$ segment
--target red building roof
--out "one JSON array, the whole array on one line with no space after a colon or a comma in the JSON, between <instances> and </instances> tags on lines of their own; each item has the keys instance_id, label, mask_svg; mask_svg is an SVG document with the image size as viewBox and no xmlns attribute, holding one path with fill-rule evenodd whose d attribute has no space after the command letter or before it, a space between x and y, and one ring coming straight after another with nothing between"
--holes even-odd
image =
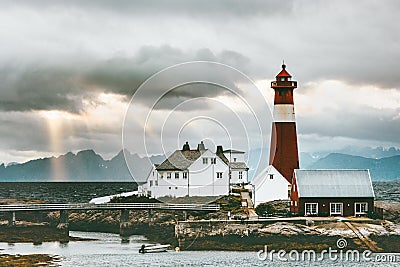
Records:
<instances>
[{"instance_id":1,"label":"red building roof","mask_svg":"<svg viewBox=\"0 0 400 267\"><path fill-rule=\"evenodd\" d=\"M284 64L283 63L282 68L281 72L275 77L293 77L286 71L285 67L286 69L286 65Z\"/></svg>"}]
</instances>

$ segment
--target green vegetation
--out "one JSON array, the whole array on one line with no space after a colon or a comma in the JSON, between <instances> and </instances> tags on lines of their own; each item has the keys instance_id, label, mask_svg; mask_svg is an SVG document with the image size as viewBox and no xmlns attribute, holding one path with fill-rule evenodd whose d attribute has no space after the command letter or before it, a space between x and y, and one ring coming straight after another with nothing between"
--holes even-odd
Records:
<instances>
[{"instance_id":1,"label":"green vegetation","mask_svg":"<svg viewBox=\"0 0 400 267\"><path fill-rule=\"evenodd\" d=\"M225 211L225 212L229 211L232 213L236 213L242 211L241 202L241 198L238 196L231 195L227 196L224 196L218 199L214 202L212 203L219 204L221 208L221 211Z\"/></svg>"},{"instance_id":2,"label":"green vegetation","mask_svg":"<svg viewBox=\"0 0 400 267\"><path fill-rule=\"evenodd\" d=\"M270 202L262 203L257 206L255 210L258 215L262 217L273 216L279 215L280 216L288 216L290 215L289 206L290 208L288 201L272 201Z\"/></svg>"}]
</instances>

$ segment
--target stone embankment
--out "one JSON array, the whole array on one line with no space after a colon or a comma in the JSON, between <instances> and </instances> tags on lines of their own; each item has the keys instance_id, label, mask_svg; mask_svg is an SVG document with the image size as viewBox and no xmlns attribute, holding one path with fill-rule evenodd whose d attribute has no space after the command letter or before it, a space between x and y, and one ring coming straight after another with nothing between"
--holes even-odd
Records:
<instances>
[{"instance_id":1,"label":"stone embankment","mask_svg":"<svg viewBox=\"0 0 400 267\"><path fill-rule=\"evenodd\" d=\"M344 222L332 222L309 226L291 222L278 222L274 223L268 222L241 222L227 221L223 222L211 221L198 222L179 222L175 227L175 233L179 244L182 250L201 250L205 249L218 250L253 250L262 249L263 245L268 245L272 249L283 249L287 250L294 249L311 249L320 250L336 247L336 241L340 238L346 238L348 243L349 248L355 249L357 248L368 249L375 248L376 251L400 251L400 245L398 242L400 235L400 224L396 224L388 221L374 221L374 223L351 223L360 233L353 232ZM359 239L360 234L364 237L370 239L372 243L368 244ZM370 246L372 244L377 246Z\"/></svg>"}]
</instances>

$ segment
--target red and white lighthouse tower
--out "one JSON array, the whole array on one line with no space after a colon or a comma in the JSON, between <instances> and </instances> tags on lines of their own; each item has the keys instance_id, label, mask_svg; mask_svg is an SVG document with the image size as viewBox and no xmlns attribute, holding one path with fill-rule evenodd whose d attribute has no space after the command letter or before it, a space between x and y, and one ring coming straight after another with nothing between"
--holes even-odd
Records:
<instances>
[{"instance_id":1,"label":"red and white lighthouse tower","mask_svg":"<svg viewBox=\"0 0 400 267\"><path fill-rule=\"evenodd\" d=\"M297 86L297 81L291 81L292 76L286 71L286 65L283 63L281 72L276 76L276 80L271 82L271 88L275 89L274 105L272 131L271 138L270 155L269 164L274 166L286 179L290 184L294 169L299 169L299 163L296 128L294 106L293 91Z\"/></svg>"}]
</instances>

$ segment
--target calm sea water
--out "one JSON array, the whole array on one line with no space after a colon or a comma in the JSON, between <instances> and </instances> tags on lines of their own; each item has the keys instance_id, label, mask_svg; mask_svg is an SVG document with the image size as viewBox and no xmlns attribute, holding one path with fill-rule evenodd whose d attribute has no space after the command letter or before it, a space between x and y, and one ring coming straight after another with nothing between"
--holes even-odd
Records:
<instances>
[{"instance_id":1,"label":"calm sea water","mask_svg":"<svg viewBox=\"0 0 400 267\"><path fill-rule=\"evenodd\" d=\"M120 235L103 233L71 232L72 236L98 239L95 241L76 241L65 244L61 244L58 242L47 242L40 245L36 245L25 243L10 244L4 243L0 243L0 248L3 253L14 254L52 254L62 256L61 266L171 266L221 266L225 267L236 266L341 266L398 266L396 262L385 263L377 262L357 262L331 261L328 259L318 262L297 262L293 261L289 262L283 262L274 257L272 262L268 260L263 261L258 258L256 251L252 252L201 251L184 251L179 253L172 251L163 253L147 254L139 254L138 251L142 244L150 244L141 236L132 236L129 243L121 243ZM396 258L400 263L400 255ZM370 257L376 259L376 255Z\"/></svg>"},{"instance_id":2,"label":"calm sea water","mask_svg":"<svg viewBox=\"0 0 400 267\"><path fill-rule=\"evenodd\" d=\"M35 199L52 202L53 203L70 203L87 202L96 197L115 194L117 193L133 191L137 189L136 183L132 182L106 182L90 183L86 182L82 183L76 182L25 182L0 182L0 198L20 198ZM394 182L374 182L373 184L376 196L376 200L384 200L400 202L400 181Z\"/></svg>"},{"instance_id":3,"label":"calm sea water","mask_svg":"<svg viewBox=\"0 0 400 267\"><path fill-rule=\"evenodd\" d=\"M89 202L92 198L126 192L135 191L137 188L137 184L133 182L0 182L0 198L4 199L7 198L13 198L11 199L22 198L48 201L54 203L82 203Z\"/></svg>"}]
</instances>

